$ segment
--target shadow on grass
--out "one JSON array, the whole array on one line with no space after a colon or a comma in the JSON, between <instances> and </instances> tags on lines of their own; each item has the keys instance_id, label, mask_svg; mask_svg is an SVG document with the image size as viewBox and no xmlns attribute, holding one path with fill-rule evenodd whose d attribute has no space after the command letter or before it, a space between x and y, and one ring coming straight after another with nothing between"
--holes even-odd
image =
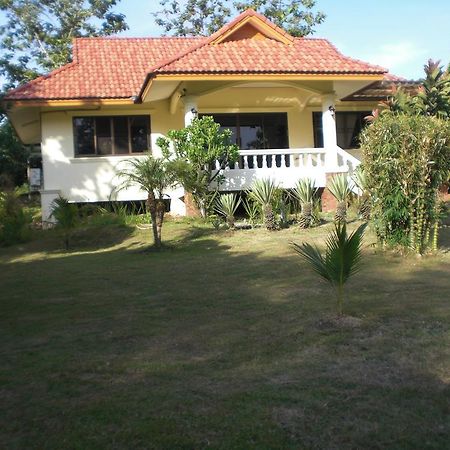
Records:
<instances>
[{"instance_id":1,"label":"shadow on grass","mask_svg":"<svg viewBox=\"0 0 450 450\"><path fill-rule=\"evenodd\" d=\"M146 447L150 441L153 448L399 448L444 449L450 435L448 420L448 361L445 357L450 321L448 309L448 270L433 259L419 261L388 255L366 254L366 268L349 283L346 313L361 318L359 326L338 329L320 326L321 318L334 314L332 293L281 240L276 253L267 252L267 245L279 236L270 234L252 251L239 250L238 234L193 226L167 241L175 250L150 255L137 253L134 248L116 248L100 253L71 254L31 263L2 264L2 290L4 297L0 331L4 356L2 401L6 412L0 434L2 441L18 448L58 448L70 441L75 448Z\"/></svg>"}]
</instances>

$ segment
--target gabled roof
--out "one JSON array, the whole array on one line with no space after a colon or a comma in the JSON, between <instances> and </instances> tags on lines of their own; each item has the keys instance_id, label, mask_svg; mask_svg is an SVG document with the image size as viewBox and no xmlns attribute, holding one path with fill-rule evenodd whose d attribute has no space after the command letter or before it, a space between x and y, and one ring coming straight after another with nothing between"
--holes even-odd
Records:
<instances>
[{"instance_id":1,"label":"gabled roof","mask_svg":"<svg viewBox=\"0 0 450 450\"><path fill-rule=\"evenodd\" d=\"M268 74L381 75L388 71L384 68L344 56L326 39L294 38L263 16L252 10L247 10L217 32L206 38L79 38L74 41L73 62L7 93L3 100L113 99L130 99L142 92L147 79L165 75L180 74Z\"/></svg>"}]
</instances>

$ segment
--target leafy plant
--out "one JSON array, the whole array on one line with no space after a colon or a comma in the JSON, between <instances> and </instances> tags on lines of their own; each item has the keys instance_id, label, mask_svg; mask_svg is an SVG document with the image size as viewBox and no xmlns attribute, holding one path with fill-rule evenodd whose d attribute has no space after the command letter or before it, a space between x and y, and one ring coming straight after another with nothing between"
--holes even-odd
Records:
<instances>
[{"instance_id":1,"label":"leafy plant","mask_svg":"<svg viewBox=\"0 0 450 450\"><path fill-rule=\"evenodd\" d=\"M64 245L66 250L69 250L70 245L70 241L73 231L77 225L79 220L78 209L76 205L70 202L65 198L60 196L52 202L51 212L51 216L55 219L58 228L62 230Z\"/></svg>"},{"instance_id":2,"label":"leafy plant","mask_svg":"<svg viewBox=\"0 0 450 450\"><path fill-rule=\"evenodd\" d=\"M248 194L249 197L259 204L262 211L265 226L267 229L272 231L278 228L275 217L273 209L273 203L277 188L273 180L269 179L259 179L254 182Z\"/></svg>"},{"instance_id":3,"label":"leafy plant","mask_svg":"<svg viewBox=\"0 0 450 450\"><path fill-rule=\"evenodd\" d=\"M424 116L401 114L382 114L368 127L362 133L362 146L364 157L364 168L368 190L372 199L371 215L379 241L384 244L408 246L421 255L428 247L435 251L437 247L439 224L438 189L445 182L450 166L450 121L431 116Z\"/></svg>"},{"instance_id":4,"label":"leafy plant","mask_svg":"<svg viewBox=\"0 0 450 450\"><path fill-rule=\"evenodd\" d=\"M370 219L371 202L370 195L367 189L367 178L364 170L362 166L360 166L352 173L352 179L358 189L358 216L362 219L366 221Z\"/></svg>"},{"instance_id":5,"label":"leafy plant","mask_svg":"<svg viewBox=\"0 0 450 450\"><path fill-rule=\"evenodd\" d=\"M299 224L301 228L308 228L312 226L314 222L314 196L317 191L314 185L314 181L308 177L303 179L299 180L293 190L294 197L299 201L301 209Z\"/></svg>"},{"instance_id":6,"label":"leafy plant","mask_svg":"<svg viewBox=\"0 0 450 450\"><path fill-rule=\"evenodd\" d=\"M337 222L334 229L327 237L325 253L323 255L318 248L308 243L297 244L293 244L295 251L310 264L312 268L318 275L331 284L336 294L337 306L337 311L338 315L343 315L344 291L344 286L350 277L359 271L361 267L362 254L361 250L363 235L367 224L362 224L352 233L348 237L345 223Z\"/></svg>"},{"instance_id":7,"label":"leafy plant","mask_svg":"<svg viewBox=\"0 0 450 450\"><path fill-rule=\"evenodd\" d=\"M257 202L248 197L246 197L243 201L242 203L250 224L253 226L257 223L260 217L261 213L260 208Z\"/></svg>"},{"instance_id":8,"label":"leafy plant","mask_svg":"<svg viewBox=\"0 0 450 450\"><path fill-rule=\"evenodd\" d=\"M133 185L137 186L147 193L147 208L150 213L155 248L160 249L162 245L162 239L161 235L166 207L164 201L165 191L177 183L177 174L171 163L162 159L155 158L149 154L142 158L137 158L126 161L127 167L118 171L117 175L124 180L117 190L125 189Z\"/></svg>"},{"instance_id":9,"label":"leafy plant","mask_svg":"<svg viewBox=\"0 0 450 450\"><path fill-rule=\"evenodd\" d=\"M347 215L347 205L351 192L348 181L347 176L343 174L338 174L331 178L327 186L330 192L335 198L337 201L337 205L334 219L336 223L337 222L345 222Z\"/></svg>"},{"instance_id":10,"label":"leafy plant","mask_svg":"<svg viewBox=\"0 0 450 450\"><path fill-rule=\"evenodd\" d=\"M30 236L30 224L32 220L31 216L25 212L20 202L17 192L13 191L10 191L5 193L0 193L0 244L7 246L27 241Z\"/></svg>"},{"instance_id":11,"label":"leafy plant","mask_svg":"<svg viewBox=\"0 0 450 450\"><path fill-rule=\"evenodd\" d=\"M231 193L232 194L226 194L220 195L217 201L216 206L216 211L225 217L227 224L229 228L234 228L235 223L235 219L234 215L241 202L241 198L235 194Z\"/></svg>"},{"instance_id":12,"label":"leafy plant","mask_svg":"<svg viewBox=\"0 0 450 450\"><path fill-rule=\"evenodd\" d=\"M157 143L162 150L164 157L170 162L176 173L178 179L186 191L191 193L203 217L207 216L209 206L214 204L213 200L223 180L223 171L230 163L238 160L238 147L231 143L231 130L222 130L219 124L214 122L213 116L204 116L200 118L195 118L189 126L180 130L169 130L167 139L162 137L158 138Z\"/></svg>"}]
</instances>

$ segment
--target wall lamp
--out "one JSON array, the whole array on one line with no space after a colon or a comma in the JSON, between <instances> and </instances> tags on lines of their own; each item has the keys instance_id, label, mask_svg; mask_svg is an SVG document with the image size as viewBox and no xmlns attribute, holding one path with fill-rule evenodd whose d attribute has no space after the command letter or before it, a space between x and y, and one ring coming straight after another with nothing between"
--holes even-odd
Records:
<instances>
[{"instance_id":1,"label":"wall lamp","mask_svg":"<svg viewBox=\"0 0 450 450\"><path fill-rule=\"evenodd\" d=\"M334 119L336 110L335 107L332 105L330 105L329 108L328 108L331 113L331 114Z\"/></svg>"}]
</instances>

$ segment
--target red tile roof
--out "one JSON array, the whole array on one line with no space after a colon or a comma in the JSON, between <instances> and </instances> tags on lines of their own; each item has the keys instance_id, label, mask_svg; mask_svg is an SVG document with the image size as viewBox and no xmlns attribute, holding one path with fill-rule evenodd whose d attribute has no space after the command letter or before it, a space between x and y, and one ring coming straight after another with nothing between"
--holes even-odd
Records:
<instances>
[{"instance_id":1,"label":"red tile roof","mask_svg":"<svg viewBox=\"0 0 450 450\"><path fill-rule=\"evenodd\" d=\"M253 73L330 74L384 74L386 69L344 56L331 44L325 39L293 38L284 31L256 12L248 10L208 38L79 38L74 41L73 56L75 61L7 93L4 100L33 100L129 98L138 95L148 74L155 76L163 74L249 74ZM216 43L220 37L231 30L239 28L240 24L253 17L263 23L291 43L286 44L270 38L259 40L248 39L232 40Z\"/></svg>"}]
</instances>

